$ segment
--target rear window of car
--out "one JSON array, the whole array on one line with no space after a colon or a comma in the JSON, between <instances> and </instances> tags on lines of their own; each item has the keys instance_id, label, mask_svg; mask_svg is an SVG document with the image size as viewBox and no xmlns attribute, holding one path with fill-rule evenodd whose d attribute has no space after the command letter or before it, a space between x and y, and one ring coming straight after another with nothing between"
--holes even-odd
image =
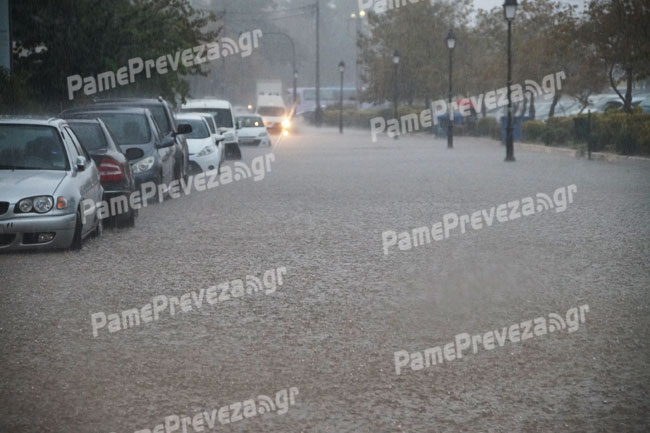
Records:
<instances>
[{"instance_id":1,"label":"rear window of car","mask_svg":"<svg viewBox=\"0 0 650 433\"><path fill-rule=\"evenodd\" d=\"M101 128L99 124L68 122L71 128L84 147L90 152L101 150L105 150L108 148L108 144Z\"/></svg>"},{"instance_id":2,"label":"rear window of car","mask_svg":"<svg viewBox=\"0 0 650 433\"><path fill-rule=\"evenodd\" d=\"M57 129L50 126L1 124L0 129L0 169L5 170L70 170L66 151L60 135Z\"/></svg>"}]
</instances>

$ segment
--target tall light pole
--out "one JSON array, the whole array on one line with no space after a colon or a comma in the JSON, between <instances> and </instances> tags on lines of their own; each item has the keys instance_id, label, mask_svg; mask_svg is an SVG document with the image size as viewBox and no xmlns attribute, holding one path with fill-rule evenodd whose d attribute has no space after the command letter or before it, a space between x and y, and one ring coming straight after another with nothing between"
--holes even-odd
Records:
<instances>
[{"instance_id":1,"label":"tall light pole","mask_svg":"<svg viewBox=\"0 0 650 433\"><path fill-rule=\"evenodd\" d=\"M356 25L355 44L356 61L355 62L355 81L356 101L356 105L358 109L360 105L359 65L360 63L359 46L359 37L361 33L361 20L366 16L366 12L362 9L358 14L354 13L350 14L350 18L355 20Z\"/></svg>"},{"instance_id":2,"label":"tall light pole","mask_svg":"<svg viewBox=\"0 0 650 433\"><path fill-rule=\"evenodd\" d=\"M298 72L294 64L293 79L293 99L292 97L293 105L293 111L292 116L296 114L295 113L297 105L297 86Z\"/></svg>"},{"instance_id":3,"label":"tall light pole","mask_svg":"<svg viewBox=\"0 0 650 433\"><path fill-rule=\"evenodd\" d=\"M518 4L516 0L505 0L504 6L504 16L508 23L507 54L508 63L507 68L507 89L508 105L507 118L506 141L506 156L505 161L515 161L514 154L513 134L512 113L511 87L512 85L512 55L511 50L512 28L512 22L514 21Z\"/></svg>"},{"instance_id":4,"label":"tall light pole","mask_svg":"<svg viewBox=\"0 0 650 433\"><path fill-rule=\"evenodd\" d=\"M452 104L452 78L453 56L453 50L455 47L456 42L456 38L454 32L450 29L446 38L447 45L449 50L449 93L448 97L449 107L448 137L448 149L453 149L453 128L454 116Z\"/></svg>"},{"instance_id":5,"label":"tall light pole","mask_svg":"<svg viewBox=\"0 0 650 433\"><path fill-rule=\"evenodd\" d=\"M314 116L315 124L319 127L322 123L322 110L320 102L320 34L319 30L320 24L320 11L319 0L316 0L315 6L316 16L316 62L315 93L316 104Z\"/></svg>"},{"instance_id":6,"label":"tall light pole","mask_svg":"<svg viewBox=\"0 0 650 433\"><path fill-rule=\"evenodd\" d=\"M392 62L393 64L393 101L394 115L394 119L398 120L398 85L397 81L398 67L400 61L400 57L399 53L396 49L393 54ZM397 139L399 134L395 134L395 139Z\"/></svg>"},{"instance_id":7,"label":"tall light pole","mask_svg":"<svg viewBox=\"0 0 650 433\"><path fill-rule=\"evenodd\" d=\"M344 77L345 65L344 61L340 61L338 66L340 74L340 86L339 109L339 131L342 135L343 131L343 91Z\"/></svg>"}]
</instances>

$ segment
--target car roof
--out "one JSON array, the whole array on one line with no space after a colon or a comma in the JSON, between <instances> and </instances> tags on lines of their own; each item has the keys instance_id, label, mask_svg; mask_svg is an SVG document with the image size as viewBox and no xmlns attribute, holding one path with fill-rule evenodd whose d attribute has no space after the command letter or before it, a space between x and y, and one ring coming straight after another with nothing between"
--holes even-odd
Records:
<instances>
[{"instance_id":1,"label":"car roof","mask_svg":"<svg viewBox=\"0 0 650 433\"><path fill-rule=\"evenodd\" d=\"M132 105L145 104L154 104L158 105L167 103L168 102L161 97L157 98L110 98L100 99L98 98L93 100L93 103L98 105L105 104L117 104L115 105L124 104Z\"/></svg>"},{"instance_id":2,"label":"car roof","mask_svg":"<svg viewBox=\"0 0 650 433\"><path fill-rule=\"evenodd\" d=\"M30 125L49 126L58 127L67 123L65 119L51 117L47 118L43 117L42 118L36 117L30 117L0 116L0 124L17 124Z\"/></svg>"},{"instance_id":3,"label":"car roof","mask_svg":"<svg viewBox=\"0 0 650 433\"><path fill-rule=\"evenodd\" d=\"M64 110L61 115L66 115L80 113L105 113L110 112L114 113L135 114L147 114L151 115L150 110L146 108L136 107L112 106L107 106L103 107L100 105L88 105L86 106L80 107Z\"/></svg>"},{"instance_id":4,"label":"car roof","mask_svg":"<svg viewBox=\"0 0 650 433\"><path fill-rule=\"evenodd\" d=\"M209 108L228 109L232 109L230 102L226 100L214 99L196 99L192 100L188 100L185 104L182 105L182 109L189 108Z\"/></svg>"}]
</instances>

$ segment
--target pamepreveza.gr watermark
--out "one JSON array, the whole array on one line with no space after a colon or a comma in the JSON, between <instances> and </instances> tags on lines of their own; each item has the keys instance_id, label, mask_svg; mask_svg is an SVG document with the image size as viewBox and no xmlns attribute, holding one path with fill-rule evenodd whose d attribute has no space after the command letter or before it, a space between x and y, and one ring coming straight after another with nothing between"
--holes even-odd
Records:
<instances>
[{"instance_id":1,"label":"pamepreveza.gr watermark","mask_svg":"<svg viewBox=\"0 0 650 433\"><path fill-rule=\"evenodd\" d=\"M359 11L371 9L376 13L379 14L383 13L389 10L398 9L407 5L419 3L420 0L358 0Z\"/></svg>"},{"instance_id":2,"label":"pamepreveza.gr watermark","mask_svg":"<svg viewBox=\"0 0 650 433\"><path fill-rule=\"evenodd\" d=\"M181 64L187 68L208 63L223 57L232 56L238 54L242 57L247 57L251 55L254 49L259 47L259 40L263 35L262 29L256 29L241 34L237 40L228 37L220 38L218 42L212 42L177 51L173 54L162 55L155 59L142 60L141 56L127 60L127 65L119 68L115 71L107 71L100 73L96 76L87 76L82 78L79 74L67 76L68 99L73 101L75 92L83 90L83 94L89 96L101 92L113 89L118 86L125 86L135 82L137 76L144 72L146 79L151 78L153 70L159 75L164 75L168 73L170 68L174 73Z\"/></svg>"},{"instance_id":3,"label":"pamepreveza.gr watermark","mask_svg":"<svg viewBox=\"0 0 650 433\"><path fill-rule=\"evenodd\" d=\"M437 125L439 116L446 114L453 120L454 113L458 113L462 117L468 117L472 115L472 107L482 107L484 103L487 111L491 111L508 106L508 86L479 95L464 98L465 103L457 101L450 103L443 99L435 100L430 107L418 113L412 113L401 116L397 119L391 118L387 120L383 117L375 117L370 120L371 140L376 143L378 134L386 132L387 136L391 138L407 133L414 132ZM518 84L510 85L512 103L523 103L526 93L547 99L553 97L557 91L562 89L562 79L567 79L564 71L544 76L541 85L533 80L525 80L524 85Z\"/></svg>"},{"instance_id":4,"label":"pamepreveza.gr watermark","mask_svg":"<svg viewBox=\"0 0 650 433\"><path fill-rule=\"evenodd\" d=\"M457 213L449 213L444 215L442 221L434 223L431 227L423 226L407 231L398 232L393 230L382 231L383 254L388 256L390 248L397 246L398 250L404 251L436 241L441 241L449 238L453 230L460 228L460 233L464 235L469 227L474 230L479 230L483 228L492 226L495 220L500 223L511 221L548 210L553 208L557 212L564 212L574 200L573 194L577 193L577 185L573 184L566 187L557 188L551 197L544 193L537 193L535 198L529 196L522 199L513 201L459 216Z\"/></svg>"},{"instance_id":5,"label":"pamepreveza.gr watermark","mask_svg":"<svg viewBox=\"0 0 650 433\"><path fill-rule=\"evenodd\" d=\"M268 172L272 172L270 163L276 161L273 152L253 158L249 168L244 162L236 161L232 168L228 165L222 166L220 175L216 169L189 176L187 182L183 178L172 181L168 184L157 184L153 182L145 182L140 185L140 190L135 191L130 194L113 197L106 201L97 202L91 199L86 199L81 202L82 208L82 221L85 225L87 217L95 213L98 219L104 219L128 213L132 210L137 210L147 207L149 200L156 198L162 203L166 194L172 199L177 199L185 195L189 195L194 191L201 192L242 180L252 178L255 182L263 180Z\"/></svg>"},{"instance_id":6,"label":"pamepreveza.gr watermark","mask_svg":"<svg viewBox=\"0 0 650 433\"><path fill-rule=\"evenodd\" d=\"M178 313L185 313L201 309L205 302L210 305L222 304L231 300L253 295L259 292L268 295L276 292L278 288L284 284L283 276L288 272L285 266L264 271L259 279L256 275L248 275L243 279L237 279L186 293L180 296L157 295L150 302L139 308L134 308L115 313L96 312L91 314L92 337L98 337L100 330L105 328L108 333L113 333L149 323L160 319L164 314L173 317Z\"/></svg>"},{"instance_id":7,"label":"pamepreveza.gr watermark","mask_svg":"<svg viewBox=\"0 0 650 433\"><path fill-rule=\"evenodd\" d=\"M222 406L220 408L198 412L191 416L173 414L165 417L162 423L157 425L151 429L147 428L136 430L135 433L170 433L177 432L181 433L210 431L215 428L217 421L222 425L234 423L246 419L273 412L282 415L286 414L291 406L296 405L296 397L299 393L299 389L294 387L277 391L274 398L266 395L262 395L249 399Z\"/></svg>"},{"instance_id":8,"label":"pamepreveza.gr watermark","mask_svg":"<svg viewBox=\"0 0 650 433\"><path fill-rule=\"evenodd\" d=\"M470 346L472 354L477 354L481 346L488 351L504 346L507 339L512 343L518 343L535 337L539 337L562 330L567 329L569 334L578 330L581 323L585 323L585 316L590 307L586 304L579 307L573 307L567 311L564 318L556 313L548 313L548 320L543 316L504 327L500 330L491 330L483 334L476 334L462 333L455 336L454 340L446 344L411 353L405 350L394 351L394 362L396 375L400 375L403 368L408 366L413 372L436 365L462 358L469 353Z\"/></svg>"}]
</instances>

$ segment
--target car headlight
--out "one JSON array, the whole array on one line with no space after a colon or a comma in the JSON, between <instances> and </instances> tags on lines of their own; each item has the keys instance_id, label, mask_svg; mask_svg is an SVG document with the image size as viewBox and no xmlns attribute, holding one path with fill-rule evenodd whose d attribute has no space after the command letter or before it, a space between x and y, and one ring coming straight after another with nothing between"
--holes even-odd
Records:
<instances>
[{"instance_id":1,"label":"car headlight","mask_svg":"<svg viewBox=\"0 0 650 433\"><path fill-rule=\"evenodd\" d=\"M17 204L17 209L18 213L27 213L32 212L41 213L47 213L53 208L54 202L53 198L50 196L37 196L35 197L27 198L20 200Z\"/></svg>"},{"instance_id":2,"label":"car headlight","mask_svg":"<svg viewBox=\"0 0 650 433\"><path fill-rule=\"evenodd\" d=\"M132 165L132 170L134 173L138 173L145 172L149 170L153 167L155 161L153 156L152 156L145 158L137 162Z\"/></svg>"},{"instance_id":3,"label":"car headlight","mask_svg":"<svg viewBox=\"0 0 650 433\"><path fill-rule=\"evenodd\" d=\"M205 146L197 155L197 157L201 157L206 156L210 154L214 153L215 149L214 146L210 145L209 146Z\"/></svg>"},{"instance_id":4,"label":"car headlight","mask_svg":"<svg viewBox=\"0 0 650 433\"><path fill-rule=\"evenodd\" d=\"M281 124L283 128L289 128L291 125L291 123L289 119L284 119Z\"/></svg>"}]
</instances>

